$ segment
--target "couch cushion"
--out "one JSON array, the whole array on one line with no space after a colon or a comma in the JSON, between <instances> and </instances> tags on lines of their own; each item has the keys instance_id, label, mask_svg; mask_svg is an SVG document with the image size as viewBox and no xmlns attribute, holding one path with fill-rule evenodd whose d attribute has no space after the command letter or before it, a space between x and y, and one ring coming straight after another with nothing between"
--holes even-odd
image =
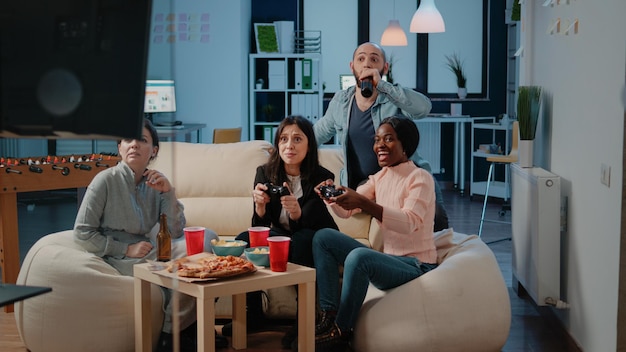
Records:
<instances>
[{"instance_id":1,"label":"couch cushion","mask_svg":"<svg viewBox=\"0 0 626 352\"><path fill-rule=\"evenodd\" d=\"M163 172L170 180L175 187L177 196L184 206L187 226L203 226L213 230L220 236L233 237L246 230L251 221L253 208L251 194L257 167L267 161L272 145L265 141L247 141L238 143L218 144L200 144L180 142L162 142L160 148L159 155L150 167Z\"/></svg>"},{"instance_id":2,"label":"couch cushion","mask_svg":"<svg viewBox=\"0 0 626 352\"><path fill-rule=\"evenodd\" d=\"M27 348L33 352L46 351L134 351L134 278L127 276L123 276L100 258L84 250L74 242L72 230L47 235L37 241L26 255L17 279L17 284L51 287L53 291L15 304L15 316L19 333ZM163 319L161 290L153 285L152 293L153 341L158 339Z\"/></svg>"},{"instance_id":3,"label":"couch cushion","mask_svg":"<svg viewBox=\"0 0 626 352\"><path fill-rule=\"evenodd\" d=\"M370 285L365 302L361 310L355 329L355 349L362 351L499 351L505 343L509 332L511 315L508 291L493 252L477 236L453 233L452 228L436 233L436 244L441 263L436 269L403 285L387 291L381 291Z\"/></svg>"},{"instance_id":4,"label":"couch cushion","mask_svg":"<svg viewBox=\"0 0 626 352\"><path fill-rule=\"evenodd\" d=\"M251 202L251 192L253 185L256 168L267 161L272 145L265 141L247 141L238 143L216 144L202 144L179 142L164 142L160 144L159 154L151 166L165 174L173 184L176 189L177 196L182 199L189 198L218 197L216 198L245 197ZM251 212L251 206L244 210Z\"/></svg>"}]
</instances>

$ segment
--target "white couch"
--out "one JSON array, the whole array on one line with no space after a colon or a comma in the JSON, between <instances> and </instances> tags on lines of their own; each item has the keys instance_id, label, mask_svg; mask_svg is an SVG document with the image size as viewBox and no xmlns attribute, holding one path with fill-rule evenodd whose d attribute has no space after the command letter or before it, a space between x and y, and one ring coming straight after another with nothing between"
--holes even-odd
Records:
<instances>
[{"instance_id":1,"label":"white couch","mask_svg":"<svg viewBox=\"0 0 626 352\"><path fill-rule=\"evenodd\" d=\"M507 289L494 256L490 249L477 237L454 233L450 229L437 234L438 257L442 262L440 267L424 276L387 292L381 292L371 287L355 331L355 346L358 351L404 350L471 351L497 351L505 344L510 324L510 308ZM133 319L133 279L120 275L99 258L74 246L71 230L45 236L32 247L24 260L18 279L19 284L52 286L53 292L16 303L16 317L19 332L26 345L32 352L47 351L130 351L134 350ZM222 237L234 237L249 226L252 212L251 193L256 167L267 160L271 145L263 140L227 144L196 144L177 142L164 142L153 167L165 173L175 186L177 194L184 207L188 226L203 226L214 230ZM376 221L362 214L350 220L335 218L341 230L369 246L380 250L381 242ZM271 317L295 317L295 289L284 288L268 291L269 305L265 312ZM321 148L319 161L338 176L343 160L340 148ZM217 316L228 316L230 312L230 297L222 297L217 304ZM154 313L161 320L160 295L157 288L153 291ZM159 330L155 329L153 337L158 338Z\"/></svg>"}]
</instances>

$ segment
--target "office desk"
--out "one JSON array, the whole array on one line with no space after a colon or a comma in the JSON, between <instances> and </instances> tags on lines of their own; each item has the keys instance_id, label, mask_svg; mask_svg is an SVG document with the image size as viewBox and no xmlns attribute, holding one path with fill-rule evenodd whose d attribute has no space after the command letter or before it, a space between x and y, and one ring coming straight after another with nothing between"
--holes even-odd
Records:
<instances>
[{"instance_id":1,"label":"office desk","mask_svg":"<svg viewBox=\"0 0 626 352\"><path fill-rule=\"evenodd\" d=\"M464 195L465 183L465 156L466 154L465 131L463 127L467 124L472 122L472 118L466 115L459 116L428 116L414 121L419 127L419 123L432 123L432 122L441 124L446 123L454 123L455 127L454 148L454 162L453 166L454 182L454 187L457 188L462 196Z\"/></svg>"},{"instance_id":2,"label":"office desk","mask_svg":"<svg viewBox=\"0 0 626 352\"><path fill-rule=\"evenodd\" d=\"M191 136L192 132L196 132L196 143L202 143L202 129L206 127L206 124L183 123L182 125L178 126L156 126L156 128L159 138L164 141L170 140L175 141L179 139L179 137L184 137L184 142L191 142Z\"/></svg>"}]
</instances>

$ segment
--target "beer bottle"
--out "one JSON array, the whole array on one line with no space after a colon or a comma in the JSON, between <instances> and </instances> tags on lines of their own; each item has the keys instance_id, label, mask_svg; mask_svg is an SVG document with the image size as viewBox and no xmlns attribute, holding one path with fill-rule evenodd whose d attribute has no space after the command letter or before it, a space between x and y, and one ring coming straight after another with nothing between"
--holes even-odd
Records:
<instances>
[{"instance_id":1,"label":"beer bottle","mask_svg":"<svg viewBox=\"0 0 626 352\"><path fill-rule=\"evenodd\" d=\"M157 261L167 261L171 260L171 235L167 223L167 217L163 212L160 216L160 229L158 233L156 238L157 244Z\"/></svg>"}]
</instances>

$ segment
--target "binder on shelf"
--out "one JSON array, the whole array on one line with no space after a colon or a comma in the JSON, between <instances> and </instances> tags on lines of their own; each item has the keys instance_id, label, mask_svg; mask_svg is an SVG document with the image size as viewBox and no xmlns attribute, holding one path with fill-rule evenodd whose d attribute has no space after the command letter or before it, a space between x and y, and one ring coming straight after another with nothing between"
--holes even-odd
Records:
<instances>
[{"instance_id":1,"label":"binder on shelf","mask_svg":"<svg viewBox=\"0 0 626 352\"><path fill-rule=\"evenodd\" d=\"M300 95L298 94L292 94L291 97L291 106L290 115L301 115L302 108L300 102Z\"/></svg>"},{"instance_id":2,"label":"binder on shelf","mask_svg":"<svg viewBox=\"0 0 626 352\"><path fill-rule=\"evenodd\" d=\"M312 59L303 59L302 62L302 89L305 90L309 90L313 88L312 83Z\"/></svg>"},{"instance_id":3,"label":"binder on shelf","mask_svg":"<svg viewBox=\"0 0 626 352\"><path fill-rule=\"evenodd\" d=\"M268 63L268 71L269 85L269 89L278 89L280 90L285 89L286 85L285 74L285 61L281 60L269 60Z\"/></svg>"},{"instance_id":4,"label":"binder on shelf","mask_svg":"<svg viewBox=\"0 0 626 352\"><path fill-rule=\"evenodd\" d=\"M319 64L320 60L318 59L312 59L311 62L312 66L311 75L311 89L315 90L319 90L318 84L319 86L318 76L319 78Z\"/></svg>"},{"instance_id":5,"label":"binder on shelf","mask_svg":"<svg viewBox=\"0 0 626 352\"><path fill-rule=\"evenodd\" d=\"M295 84L295 89L297 90L301 90L302 88L302 61L300 60L295 60L294 63L294 72L295 78L294 76Z\"/></svg>"},{"instance_id":6,"label":"binder on shelf","mask_svg":"<svg viewBox=\"0 0 626 352\"><path fill-rule=\"evenodd\" d=\"M311 94L310 96L310 100L311 104L310 106L311 116L311 120L314 124L319 118L319 105L318 94Z\"/></svg>"}]
</instances>

